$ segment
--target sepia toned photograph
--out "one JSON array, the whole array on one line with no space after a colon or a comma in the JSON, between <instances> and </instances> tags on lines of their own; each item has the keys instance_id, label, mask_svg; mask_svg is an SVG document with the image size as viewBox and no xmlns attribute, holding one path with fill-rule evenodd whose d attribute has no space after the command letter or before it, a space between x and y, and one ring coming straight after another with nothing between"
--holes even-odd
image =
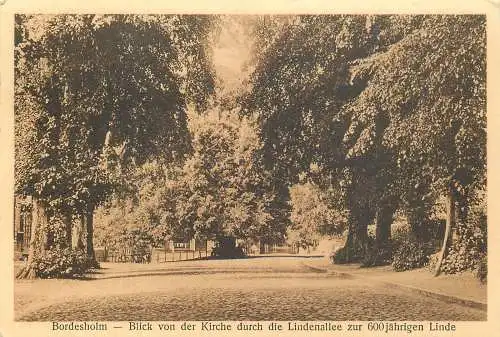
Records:
<instances>
[{"instance_id":1,"label":"sepia toned photograph","mask_svg":"<svg viewBox=\"0 0 500 337\"><path fill-rule=\"evenodd\" d=\"M242 331L261 330L260 324L245 321L286 321L287 331L334 331L334 326L324 321L376 321L383 325L379 330L411 332L420 329L390 321L429 321L426 331L451 331L452 321L487 321L487 300L486 51L486 15L323 14L319 15L74 14L15 14L14 21L14 180L13 239L14 320L20 322L85 321L83 330L105 330L104 321L126 321L128 330L149 330L146 321L204 321L206 330L224 331L222 321L240 321Z\"/></svg>"}]
</instances>

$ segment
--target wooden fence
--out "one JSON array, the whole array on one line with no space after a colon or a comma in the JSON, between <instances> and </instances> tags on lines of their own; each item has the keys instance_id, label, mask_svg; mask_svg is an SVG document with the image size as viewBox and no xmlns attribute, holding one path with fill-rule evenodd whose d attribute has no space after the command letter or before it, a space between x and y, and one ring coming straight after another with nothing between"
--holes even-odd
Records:
<instances>
[{"instance_id":1,"label":"wooden fence","mask_svg":"<svg viewBox=\"0 0 500 337\"><path fill-rule=\"evenodd\" d=\"M128 263L160 263L193 260L206 258L211 254L206 250L180 250L170 251L159 248L154 248L150 251L142 253L135 253L130 250L125 250L117 252L113 251L105 253L101 253L96 250L96 256L99 262Z\"/></svg>"},{"instance_id":2,"label":"wooden fence","mask_svg":"<svg viewBox=\"0 0 500 337\"><path fill-rule=\"evenodd\" d=\"M170 251L166 251L163 249L154 249L152 253L152 259L151 257L152 262L161 263L167 262L184 261L189 260L202 259L206 258L211 255L205 250L186 250Z\"/></svg>"}]
</instances>

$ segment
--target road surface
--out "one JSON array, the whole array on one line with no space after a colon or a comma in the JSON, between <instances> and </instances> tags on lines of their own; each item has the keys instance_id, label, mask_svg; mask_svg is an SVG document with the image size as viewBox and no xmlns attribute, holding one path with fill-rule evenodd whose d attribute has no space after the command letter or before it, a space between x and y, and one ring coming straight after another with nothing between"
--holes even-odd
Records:
<instances>
[{"instance_id":1,"label":"road surface","mask_svg":"<svg viewBox=\"0 0 500 337\"><path fill-rule=\"evenodd\" d=\"M15 315L18 321L66 321L70 320L87 321L125 321L136 320L159 321L202 320L332 320L336 321L409 320L468 320L486 320L486 312L456 304L451 304L410 292L361 279L349 279L316 272L303 265L309 258L291 257L263 257L234 260L191 261L184 262L144 265L122 264L104 264L105 269L95 275L98 280L51 280L17 281L15 288Z\"/></svg>"}]
</instances>

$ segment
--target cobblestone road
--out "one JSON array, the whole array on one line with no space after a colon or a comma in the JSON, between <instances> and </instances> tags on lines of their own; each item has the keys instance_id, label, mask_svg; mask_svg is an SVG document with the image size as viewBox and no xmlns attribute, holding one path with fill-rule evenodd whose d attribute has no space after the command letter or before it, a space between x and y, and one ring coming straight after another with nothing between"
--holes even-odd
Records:
<instances>
[{"instance_id":1,"label":"cobblestone road","mask_svg":"<svg viewBox=\"0 0 500 337\"><path fill-rule=\"evenodd\" d=\"M135 277L118 277L110 271L103 273L114 277L90 281L33 281L16 284L16 318L23 321L88 320L122 321L133 320L341 320L486 320L486 312L441 301L382 285L370 283L361 279L340 279L329 275L313 272L302 265L299 258L263 258L257 259L222 261L201 261L174 265L137 267L142 274ZM33 299L35 292L41 292L44 296ZM43 303L45 297L53 302Z\"/></svg>"}]
</instances>

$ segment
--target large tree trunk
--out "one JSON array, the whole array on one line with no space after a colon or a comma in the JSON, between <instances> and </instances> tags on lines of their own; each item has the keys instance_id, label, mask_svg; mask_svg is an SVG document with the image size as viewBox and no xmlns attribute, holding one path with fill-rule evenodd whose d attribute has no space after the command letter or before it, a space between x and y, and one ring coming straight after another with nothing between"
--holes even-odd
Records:
<instances>
[{"instance_id":1,"label":"large tree trunk","mask_svg":"<svg viewBox=\"0 0 500 337\"><path fill-rule=\"evenodd\" d=\"M77 249L82 250L85 248L85 244L84 235L86 231L86 217L85 215L81 215L79 221L78 221L73 224L72 243L72 247L74 250Z\"/></svg>"},{"instance_id":2,"label":"large tree trunk","mask_svg":"<svg viewBox=\"0 0 500 337\"><path fill-rule=\"evenodd\" d=\"M69 214L64 214L63 217L63 219L65 227L65 235L66 235L65 239L65 243L66 247L71 248L72 246L72 216Z\"/></svg>"},{"instance_id":3,"label":"large tree trunk","mask_svg":"<svg viewBox=\"0 0 500 337\"><path fill-rule=\"evenodd\" d=\"M391 237L391 226L393 222L393 219L395 211L395 207L383 205L379 207L376 216L376 245L379 247L384 245L388 243Z\"/></svg>"},{"instance_id":4,"label":"large tree trunk","mask_svg":"<svg viewBox=\"0 0 500 337\"><path fill-rule=\"evenodd\" d=\"M88 259L92 262L93 265L97 265L97 261L96 261L93 243L93 218L94 206L90 205L87 209L85 216L86 220L86 230L87 228L86 237L86 250Z\"/></svg>"},{"instance_id":5,"label":"large tree trunk","mask_svg":"<svg viewBox=\"0 0 500 337\"><path fill-rule=\"evenodd\" d=\"M410 225L411 233L416 240L420 242L426 242L431 239L431 235L429 225L429 210L426 205L416 203L412 207L412 208L407 210L406 213L407 218Z\"/></svg>"},{"instance_id":6,"label":"large tree trunk","mask_svg":"<svg viewBox=\"0 0 500 337\"><path fill-rule=\"evenodd\" d=\"M356 262L362 259L368 248L368 233L367 231L368 225L372 217L370 216L371 212L363 207L351 212L349 224L349 229L346 243L343 249L345 250L345 263Z\"/></svg>"},{"instance_id":7,"label":"large tree trunk","mask_svg":"<svg viewBox=\"0 0 500 337\"><path fill-rule=\"evenodd\" d=\"M424 177L422 180L417 183L414 187L412 186L406 191L405 199L406 203L405 212L411 231L413 238L420 242L428 242L432 237L430 223L431 225L430 219L434 202L431 201L432 195L429 183Z\"/></svg>"},{"instance_id":8,"label":"large tree trunk","mask_svg":"<svg viewBox=\"0 0 500 337\"><path fill-rule=\"evenodd\" d=\"M47 236L46 229L48 221L46 210L46 205L41 201L34 197L33 196L32 203L32 221L30 241L29 245L28 258L26 265L15 277L22 279L26 278L30 279L36 277L36 272L33 267L33 262L36 256L43 253L45 249L45 245L47 241Z\"/></svg>"},{"instance_id":9,"label":"large tree trunk","mask_svg":"<svg viewBox=\"0 0 500 337\"><path fill-rule=\"evenodd\" d=\"M18 231L20 230L21 224L21 206L19 202L18 197L14 197L14 234L16 245L16 251L17 249L22 252L20 253L22 254L24 248L23 245L23 241L19 242L18 239ZM27 236L27 233L25 233L24 236Z\"/></svg>"},{"instance_id":10,"label":"large tree trunk","mask_svg":"<svg viewBox=\"0 0 500 337\"><path fill-rule=\"evenodd\" d=\"M426 216L422 210L417 206L412 209L407 211L407 218L411 229L411 233L416 240L421 241L427 241L427 235L425 230Z\"/></svg>"},{"instance_id":11,"label":"large tree trunk","mask_svg":"<svg viewBox=\"0 0 500 337\"><path fill-rule=\"evenodd\" d=\"M453 190L451 186L450 186L447 193L446 200L446 204L447 214L445 234L444 236L442 248L440 252L434 275L436 276L440 275L442 262L446 256L448 249L450 239L452 235L450 234L455 226L456 219L455 216L456 209L455 208L455 195Z\"/></svg>"}]
</instances>

